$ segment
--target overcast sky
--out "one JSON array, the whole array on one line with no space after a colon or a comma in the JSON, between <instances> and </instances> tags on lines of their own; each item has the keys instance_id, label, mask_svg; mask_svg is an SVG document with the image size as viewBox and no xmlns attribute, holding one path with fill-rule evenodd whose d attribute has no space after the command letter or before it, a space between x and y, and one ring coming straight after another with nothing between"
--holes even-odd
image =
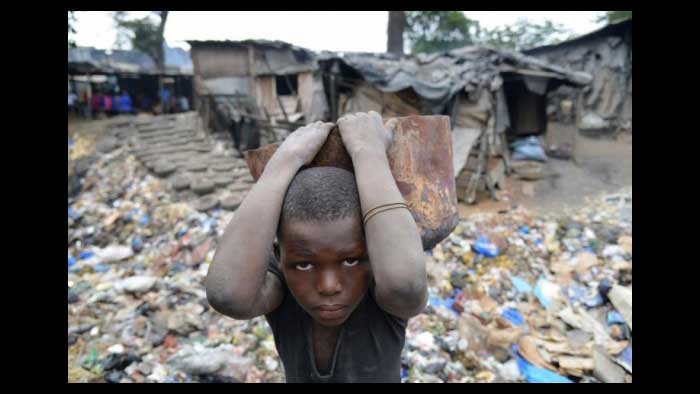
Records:
<instances>
[{"instance_id":1,"label":"overcast sky","mask_svg":"<svg viewBox=\"0 0 700 394\"><path fill-rule=\"evenodd\" d=\"M387 11L287 11L283 12L261 11L227 11L223 12L195 11L171 11L168 18L164 35L168 45L190 49L185 40L221 40L266 39L284 41L313 50L384 52L386 48ZM521 18L540 23L546 20L561 24L576 34L583 34L601 27L593 21L602 11L464 11L469 18L478 20L482 26L489 28L510 24ZM75 40L78 46L91 46L103 49L113 48L116 36L111 12L101 11L76 11ZM128 15L139 18L149 13L135 10Z\"/></svg>"}]
</instances>

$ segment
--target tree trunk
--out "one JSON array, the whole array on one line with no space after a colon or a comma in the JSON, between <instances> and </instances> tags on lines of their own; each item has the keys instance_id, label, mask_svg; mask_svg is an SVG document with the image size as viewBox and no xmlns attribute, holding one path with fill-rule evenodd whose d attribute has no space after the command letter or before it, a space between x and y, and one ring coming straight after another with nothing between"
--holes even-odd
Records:
<instances>
[{"instance_id":1,"label":"tree trunk","mask_svg":"<svg viewBox=\"0 0 700 394\"><path fill-rule=\"evenodd\" d=\"M168 11L160 11L160 15L161 19L158 31L158 44L159 44L157 52L157 66L159 71L158 86L158 94L161 98L161 107L164 111L166 107L166 103L162 102L163 80L163 75L165 71L165 65L164 40L164 32L166 21L167 21Z\"/></svg>"},{"instance_id":2,"label":"tree trunk","mask_svg":"<svg viewBox=\"0 0 700 394\"><path fill-rule=\"evenodd\" d=\"M388 32L387 52L399 55L403 55L403 34L406 22L405 11L389 11Z\"/></svg>"}]
</instances>

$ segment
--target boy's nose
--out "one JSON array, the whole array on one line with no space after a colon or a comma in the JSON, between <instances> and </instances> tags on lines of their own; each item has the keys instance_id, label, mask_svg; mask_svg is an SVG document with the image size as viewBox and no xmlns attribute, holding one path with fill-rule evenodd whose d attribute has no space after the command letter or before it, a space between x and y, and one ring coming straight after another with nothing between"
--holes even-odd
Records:
<instances>
[{"instance_id":1,"label":"boy's nose","mask_svg":"<svg viewBox=\"0 0 700 394\"><path fill-rule=\"evenodd\" d=\"M342 290L342 286L338 276L334 271L330 270L326 270L321 273L317 286L319 293L325 296L329 296L334 295L338 293Z\"/></svg>"}]
</instances>

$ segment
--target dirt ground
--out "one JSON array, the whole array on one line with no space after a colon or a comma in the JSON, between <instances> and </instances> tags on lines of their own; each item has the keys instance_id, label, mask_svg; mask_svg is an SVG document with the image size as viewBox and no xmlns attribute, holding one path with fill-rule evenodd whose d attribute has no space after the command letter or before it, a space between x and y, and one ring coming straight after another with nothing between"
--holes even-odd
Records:
<instances>
[{"instance_id":1,"label":"dirt ground","mask_svg":"<svg viewBox=\"0 0 700 394\"><path fill-rule=\"evenodd\" d=\"M570 142L575 146L573 160L561 160L550 158L545 166L545 172L553 175L537 181L518 180L513 176L508 176L499 194L500 201L492 201L487 194L480 194L476 205L459 204L460 217L464 218L473 213L484 212L495 212L507 210L515 205L521 205L536 212L560 210L567 207L575 207L584 203L586 198L602 193L614 192L632 187L632 133L625 133L614 136L595 138L580 135L574 127L553 123L549 127L545 140L547 144L553 143Z\"/></svg>"}]
</instances>

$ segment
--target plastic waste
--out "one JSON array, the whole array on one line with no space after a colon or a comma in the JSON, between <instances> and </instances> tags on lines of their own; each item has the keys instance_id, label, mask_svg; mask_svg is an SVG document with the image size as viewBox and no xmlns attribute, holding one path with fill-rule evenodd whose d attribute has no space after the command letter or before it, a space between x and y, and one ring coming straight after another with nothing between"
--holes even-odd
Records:
<instances>
[{"instance_id":1,"label":"plastic waste","mask_svg":"<svg viewBox=\"0 0 700 394\"><path fill-rule=\"evenodd\" d=\"M619 312L615 311L609 311L607 315L607 322L609 326L616 324L625 324L625 322L624 318Z\"/></svg>"},{"instance_id":2,"label":"plastic waste","mask_svg":"<svg viewBox=\"0 0 700 394\"><path fill-rule=\"evenodd\" d=\"M619 364L625 368L628 372L632 373L632 347L633 346L629 345L619 354L617 360Z\"/></svg>"},{"instance_id":3,"label":"plastic waste","mask_svg":"<svg viewBox=\"0 0 700 394\"><path fill-rule=\"evenodd\" d=\"M511 282L512 284L518 292L519 293L528 293L532 292L532 288L526 281L519 277L515 276L511 276Z\"/></svg>"},{"instance_id":4,"label":"plastic waste","mask_svg":"<svg viewBox=\"0 0 700 394\"><path fill-rule=\"evenodd\" d=\"M513 149L512 159L517 161L522 160L531 160L543 162L547 162L547 157L544 150L540 144L539 140L536 136L532 136L517 141L511 145Z\"/></svg>"},{"instance_id":5,"label":"plastic waste","mask_svg":"<svg viewBox=\"0 0 700 394\"><path fill-rule=\"evenodd\" d=\"M553 299L557 297L561 291L558 285L543 278L539 278L537 282L535 288L534 293L538 300L544 307L548 309L552 305Z\"/></svg>"},{"instance_id":6,"label":"plastic waste","mask_svg":"<svg viewBox=\"0 0 700 394\"><path fill-rule=\"evenodd\" d=\"M475 252L485 256L493 258L499 256L499 247L489 241L487 237L481 235L477 240L472 247Z\"/></svg>"},{"instance_id":7,"label":"plastic waste","mask_svg":"<svg viewBox=\"0 0 700 394\"><path fill-rule=\"evenodd\" d=\"M518 348L515 343L512 347L512 352L517 362L520 371L528 383L574 383L567 378L546 369L540 368L533 365L518 355Z\"/></svg>"},{"instance_id":8,"label":"plastic waste","mask_svg":"<svg viewBox=\"0 0 700 394\"><path fill-rule=\"evenodd\" d=\"M522 325L525 322L523 317L517 309L513 308L508 308L502 312L501 316L513 324L513 325L518 326Z\"/></svg>"},{"instance_id":9,"label":"plastic waste","mask_svg":"<svg viewBox=\"0 0 700 394\"><path fill-rule=\"evenodd\" d=\"M137 253L141 251L143 248L143 242L141 238L137 237L136 237L132 239L131 247L132 245L132 250Z\"/></svg>"},{"instance_id":10,"label":"plastic waste","mask_svg":"<svg viewBox=\"0 0 700 394\"><path fill-rule=\"evenodd\" d=\"M454 312L452 308L455 302L455 298L454 297L450 297L445 299L443 299L434 295L430 295L429 297L428 304L435 308L442 306Z\"/></svg>"},{"instance_id":11,"label":"plastic waste","mask_svg":"<svg viewBox=\"0 0 700 394\"><path fill-rule=\"evenodd\" d=\"M69 267L73 266L76 262L76 260L73 256L69 255L68 256L68 267Z\"/></svg>"}]
</instances>

